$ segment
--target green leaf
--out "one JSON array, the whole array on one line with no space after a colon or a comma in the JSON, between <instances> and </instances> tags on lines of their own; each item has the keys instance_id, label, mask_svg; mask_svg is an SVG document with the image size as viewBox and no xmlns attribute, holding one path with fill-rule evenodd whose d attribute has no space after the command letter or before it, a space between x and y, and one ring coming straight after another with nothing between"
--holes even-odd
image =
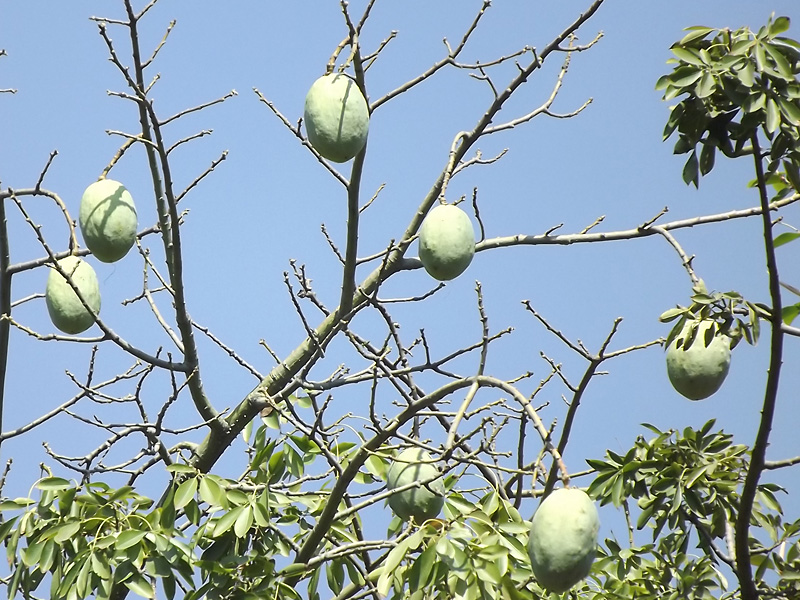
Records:
<instances>
[{"instance_id":1,"label":"green leaf","mask_svg":"<svg viewBox=\"0 0 800 600\"><path fill-rule=\"evenodd\" d=\"M771 36L776 36L788 30L790 26L790 19L784 16L780 16L771 24L769 30Z\"/></svg>"},{"instance_id":2,"label":"green leaf","mask_svg":"<svg viewBox=\"0 0 800 600\"><path fill-rule=\"evenodd\" d=\"M678 45L671 48L672 53L676 56L683 62L693 65L702 66L703 62L697 52Z\"/></svg>"},{"instance_id":3,"label":"green leaf","mask_svg":"<svg viewBox=\"0 0 800 600\"><path fill-rule=\"evenodd\" d=\"M708 27L700 26L692 26L683 30L686 31L690 31L680 40L679 45L683 46L691 42L705 37L712 32L716 30Z\"/></svg>"},{"instance_id":4,"label":"green leaf","mask_svg":"<svg viewBox=\"0 0 800 600\"><path fill-rule=\"evenodd\" d=\"M72 487L72 484L68 481L62 478L56 477L48 477L37 482L36 487L41 490L60 491Z\"/></svg>"},{"instance_id":5,"label":"green leaf","mask_svg":"<svg viewBox=\"0 0 800 600\"><path fill-rule=\"evenodd\" d=\"M117 537L115 543L115 548L119 550L124 550L138 544L147 534L147 531L135 530L129 530L122 531Z\"/></svg>"},{"instance_id":6,"label":"green leaf","mask_svg":"<svg viewBox=\"0 0 800 600\"><path fill-rule=\"evenodd\" d=\"M234 524L234 532L238 538L243 538L249 531L253 522L253 513L252 506L243 506L241 511Z\"/></svg>"},{"instance_id":7,"label":"green leaf","mask_svg":"<svg viewBox=\"0 0 800 600\"><path fill-rule=\"evenodd\" d=\"M182 482L178 487L175 493L174 502L174 507L179 510L186 506L195 496L198 486L197 478L193 477Z\"/></svg>"},{"instance_id":8,"label":"green leaf","mask_svg":"<svg viewBox=\"0 0 800 600\"><path fill-rule=\"evenodd\" d=\"M787 325L791 325L794 320L800 313L800 303L792 305L782 307L782 318L783 322Z\"/></svg>"},{"instance_id":9,"label":"green leaf","mask_svg":"<svg viewBox=\"0 0 800 600\"><path fill-rule=\"evenodd\" d=\"M768 98L766 105L766 130L770 133L774 133L780 125L780 109L774 99Z\"/></svg>"},{"instance_id":10,"label":"green leaf","mask_svg":"<svg viewBox=\"0 0 800 600\"><path fill-rule=\"evenodd\" d=\"M706 175L713 169L715 161L715 153L716 149L714 145L707 143L703 145L701 152L699 164L701 174Z\"/></svg>"},{"instance_id":11,"label":"green leaf","mask_svg":"<svg viewBox=\"0 0 800 600\"><path fill-rule=\"evenodd\" d=\"M200 498L211 506L225 508L228 506L226 496L224 490L217 480L211 476L206 475L200 479L199 488Z\"/></svg>"},{"instance_id":12,"label":"green leaf","mask_svg":"<svg viewBox=\"0 0 800 600\"><path fill-rule=\"evenodd\" d=\"M777 99L780 109L785 121L794 126L800 126L800 107L796 104L796 100L791 100L780 95Z\"/></svg>"},{"instance_id":13,"label":"green leaf","mask_svg":"<svg viewBox=\"0 0 800 600\"><path fill-rule=\"evenodd\" d=\"M73 521L56 528L55 535L51 537L56 543L61 544L69 540L79 532L81 523L78 521Z\"/></svg>"},{"instance_id":14,"label":"green leaf","mask_svg":"<svg viewBox=\"0 0 800 600\"><path fill-rule=\"evenodd\" d=\"M245 510L242 506L234 508L223 515L215 522L212 535L216 538L222 535L233 527L240 515Z\"/></svg>"},{"instance_id":15,"label":"green leaf","mask_svg":"<svg viewBox=\"0 0 800 600\"><path fill-rule=\"evenodd\" d=\"M785 232L775 237L773 244L775 248L791 242L799 238L800 238L800 233L794 232Z\"/></svg>"},{"instance_id":16,"label":"green leaf","mask_svg":"<svg viewBox=\"0 0 800 600\"><path fill-rule=\"evenodd\" d=\"M134 572L130 579L126 580L124 583L126 587L136 594L146 598L154 598L154 591L152 585L140 574Z\"/></svg>"},{"instance_id":17,"label":"green leaf","mask_svg":"<svg viewBox=\"0 0 800 600\"><path fill-rule=\"evenodd\" d=\"M692 85L702 76L702 71L694 66L681 66L674 70L670 77L673 85L677 87L682 88Z\"/></svg>"},{"instance_id":18,"label":"green leaf","mask_svg":"<svg viewBox=\"0 0 800 600\"><path fill-rule=\"evenodd\" d=\"M60 547L52 540L47 540L44 545L38 566L40 572L45 573L50 570L54 562L57 551L60 556Z\"/></svg>"},{"instance_id":19,"label":"green leaf","mask_svg":"<svg viewBox=\"0 0 800 600\"><path fill-rule=\"evenodd\" d=\"M785 57L778 48L769 43L763 45L766 51L766 52L774 62L778 73L787 81L793 81L794 79L791 67Z\"/></svg>"},{"instance_id":20,"label":"green leaf","mask_svg":"<svg viewBox=\"0 0 800 600\"><path fill-rule=\"evenodd\" d=\"M90 556L91 565L94 572L104 579L110 579L112 574L108 564L108 558L105 556L100 557L95 551Z\"/></svg>"},{"instance_id":21,"label":"green leaf","mask_svg":"<svg viewBox=\"0 0 800 600\"><path fill-rule=\"evenodd\" d=\"M683 181L688 185L692 182L697 189L699 186L699 180L698 161L696 151L693 151L686 162L682 173Z\"/></svg>"},{"instance_id":22,"label":"green leaf","mask_svg":"<svg viewBox=\"0 0 800 600\"><path fill-rule=\"evenodd\" d=\"M25 498L20 498L13 500L3 500L0 504L0 511L10 511L23 509L35 503L35 501L31 499Z\"/></svg>"},{"instance_id":23,"label":"green leaf","mask_svg":"<svg viewBox=\"0 0 800 600\"><path fill-rule=\"evenodd\" d=\"M713 76L708 72L704 72L695 89L695 95L699 98L705 98L712 95L714 93L716 86L716 82Z\"/></svg>"},{"instance_id":24,"label":"green leaf","mask_svg":"<svg viewBox=\"0 0 800 600\"><path fill-rule=\"evenodd\" d=\"M747 61L741 70L738 71L738 75L741 82L745 87L752 88L754 84L755 67L751 61Z\"/></svg>"},{"instance_id":25,"label":"green leaf","mask_svg":"<svg viewBox=\"0 0 800 600\"><path fill-rule=\"evenodd\" d=\"M167 466L166 469L167 471L175 474L179 474L196 475L198 470L194 468L187 465L175 463Z\"/></svg>"}]
</instances>

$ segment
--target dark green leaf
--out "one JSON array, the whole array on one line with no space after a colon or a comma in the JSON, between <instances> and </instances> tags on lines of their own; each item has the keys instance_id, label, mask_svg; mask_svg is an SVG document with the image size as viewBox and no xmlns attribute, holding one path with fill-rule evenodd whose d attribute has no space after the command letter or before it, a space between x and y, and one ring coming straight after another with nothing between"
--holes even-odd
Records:
<instances>
[{"instance_id":1,"label":"dark green leaf","mask_svg":"<svg viewBox=\"0 0 800 600\"><path fill-rule=\"evenodd\" d=\"M703 145L700 156L699 167L700 165L700 172L703 176L707 174L713 169L715 161L715 154L716 148L712 144L708 143Z\"/></svg>"},{"instance_id":2,"label":"dark green leaf","mask_svg":"<svg viewBox=\"0 0 800 600\"><path fill-rule=\"evenodd\" d=\"M683 181L688 185L692 182L697 189L699 186L699 180L698 161L696 152L692 152L689 158L686 162L682 173Z\"/></svg>"}]
</instances>

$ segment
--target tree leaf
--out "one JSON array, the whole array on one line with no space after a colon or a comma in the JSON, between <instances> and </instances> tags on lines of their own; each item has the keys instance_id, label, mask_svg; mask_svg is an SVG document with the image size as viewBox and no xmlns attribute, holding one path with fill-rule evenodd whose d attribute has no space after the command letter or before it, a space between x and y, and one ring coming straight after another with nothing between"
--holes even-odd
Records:
<instances>
[{"instance_id":1,"label":"tree leaf","mask_svg":"<svg viewBox=\"0 0 800 600\"><path fill-rule=\"evenodd\" d=\"M788 30L790 26L790 19L784 16L780 16L770 25L769 30L771 36L775 36Z\"/></svg>"},{"instance_id":2,"label":"tree leaf","mask_svg":"<svg viewBox=\"0 0 800 600\"><path fill-rule=\"evenodd\" d=\"M117 537L114 545L117 550L124 550L138 544L146 535L147 531L135 530L129 530L122 531Z\"/></svg>"},{"instance_id":3,"label":"tree leaf","mask_svg":"<svg viewBox=\"0 0 800 600\"><path fill-rule=\"evenodd\" d=\"M794 320L800 313L800 303L792 305L782 307L782 318L783 322L787 325L791 325Z\"/></svg>"},{"instance_id":4,"label":"tree leaf","mask_svg":"<svg viewBox=\"0 0 800 600\"><path fill-rule=\"evenodd\" d=\"M777 99L781 112L785 116L784 120L788 123L794 126L800 126L800 107L796 104L796 100L792 100L779 95Z\"/></svg>"},{"instance_id":5,"label":"tree leaf","mask_svg":"<svg viewBox=\"0 0 800 600\"><path fill-rule=\"evenodd\" d=\"M690 31L680 40L679 45L682 46L686 45L691 42L705 37L716 29L702 26L691 26L683 30L686 31Z\"/></svg>"},{"instance_id":6,"label":"tree leaf","mask_svg":"<svg viewBox=\"0 0 800 600\"><path fill-rule=\"evenodd\" d=\"M174 507L179 510L186 506L195 496L198 486L198 482L196 477L192 477L182 482L178 487L175 493L174 500Z\"/></svg>"},{"instance_id":7,"label":"tree leaf","mask_svg":"<svg viewBox=\"0 0 800 600\"><path fill-rule=\"evenodd\" d=\"M774 133L780 125L780 111L778 106L774 99L768 98L766 105L766 119L765 123L766 129L769 133Z\"/></svg>"},{"instance_id":8,"label":"tree leaf","mask_svg":"<svg viewBox=\"0 0 800 600\"><path fill-rule=\"evenodd\" d=\"M137 595L147 598L154 598L154 590L151 584L140 574L134 572L130 578L124 582L125 586Z\"/></svg>"},{"instance_id":9,"label":"tree leaf","mask_svg":"<svg viewBox=\"0 0 800 600\"><path fill-rule=\"evenodd\" d=\"M745 87L752 88L754 84L755 69L754 65L751 61L747 61L743 67L738 71L738 76L740 81Z\"/></svg>"},{"instance_id":10,"label":"tree leaf","mask_svg":"<svg viewBox=\"0 0 800 600\"><path fill-rule=\"evenodd\" d=\"M699 177L697 153L693 151L686 162L682 173L683 181L688 185L692 182L697 189L699 186Z\"/></svg>"},{"instance_id":11,"label":"tree leaf","mask_svg":"<svg viewBox=\"0 0 800 600\"><path fill-rule=\"evenodd\" d=\"M716 86L716 82L713 76L708 72L704 72L697 85L695 91L695 93L698 98L705 98L712 95L714 93Z\"/></svg>"},{"instance_id":12,"label":"tree leaf","mask_svg":"<svg viewBox=\"0 0 800 600\"><path fill-rule=\"evenodd\" d=\"M253 522L253 515L252 506L242 506L241 511L234 524L234 532L238 538L243 538L249 531Z\"/></svg>"},{"instance_id":13,"label":"tree leaf","mask_svg":"<svg viewBox=\"0 0 800 600\"><path fill-rule=\"evenodd\" d=\"M36 487L41 490L60 491L71 487L72 485L70 482L62 478L56 477L48 477L37 482Z\"/></svg>"},{"instance_id":14,"label":"tree leaf","mask_svg":"<svg viewBox=\"0 0 800 600\"><path fill-rule=\"evenodd\" d=\"M800 233L794 232L785 232L775 237L773 244L775 248L791 242L799 238L800 238Z\"/></svg>"},{"instance_id":15,"label":"tree leaf","mask_svg":"<svg viewBox=\"0 0 800 600\"><path fill-rule=\"evenodd\" d=\"M786 58L779 49L770 43L766 43L764 46L766 52L774 62L778 74L787 81L793 81L794 79L792 70Z\"/></svg>"},{"instance_id":16,"label":"tree leaf","mask_svg":"<svg viewBox=\"0 0 800 600\"><path fill-rule=\"evenodd\" d=\"M715 153L716 149L714 145L707 143L703 145L701 152L699 164L700 168L700 172L703 176L707 174L713 169L715 161Z\"/></svg>"},{"instance_id":17,"label":"tree leaf","mask_svg":"<svg viewBox=\"0 0 800 600\"><path fill-rule=\"evenodd\" d=\"M695 83L702 75L702 71L696 67L692 66L681 66L674 70L670 77L674 86L681 88L689 86Z\"/></svg>"},{"instance_id":18,"label":"tree leaf","mask_svg":"<svg viewBox=\"0 0 800 600\"><path fill-rule=\"evenodd\" d=\"M676 56L683 62L693 65L702 66L703 62L697 52L683 47L680 44L671 48L672 53Z\"/></svg>"},{"instance_id":19,"label":"tree leaf","mask_svg":"<svg viewBox=\"0 0 800 600\"><path fill-rule=\"evenodd\" d=\"M211 506L225 508L227 507L227 499L223 489L220 485L212 476L206 475L201 478L199 484L199 492L200 498Z\"/></svg>"}]
</instances>

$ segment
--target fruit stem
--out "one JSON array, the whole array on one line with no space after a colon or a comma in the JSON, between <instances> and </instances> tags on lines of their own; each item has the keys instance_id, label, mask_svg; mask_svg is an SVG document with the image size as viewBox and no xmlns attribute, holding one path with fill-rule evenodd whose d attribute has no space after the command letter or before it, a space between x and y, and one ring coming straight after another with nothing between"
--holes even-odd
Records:
<instances>
[{"instance_id":1,"label":"fruit stem","mask_svg":"<svg viewBox=\"0 0 800 600\"><path fill-rule=\"evenodd\" d=\"M358 238L360 185L367 144L367 142L354 158L350 177L347 187L348 205L347 234L340 303L340 313L344 319L348 318L353 306L353 298L355 290L355 275L357 259ZM353 64L356 77L356 82L363 96L367 98L365 86L364 75L357 35L353 32Z\"/></svg>"},{"instance_id":2,"label":"fruit stem","mask_svg":"<svg viewBox=\"0 0 800 600\"><path fill-rule=\"evenodd\" d=\"M8 239L8 232L5 211L5 200L0 197L0 432L2 432L4 398L10 331L10 324L8 319L11 315L11 275L8 271L10 263L10 249ZM2 437L0 437L0 445L2 442Z\"/></svg>"},{"instance_id":3,"label":"fruit stem","mask_svg":"<svg viewBox=\"0 0 800 600\"><path fill-rule=\"evenodd\" d=\"M752 138L754 160L761 205L762 223L772 309L770 318L771 324L770 359L765 394L757 436L752 448L750 464L742 491L739 510L735 526L735 539L736 573L740 583L743 600L758 600L759 595L752 575L751 558L749 543L749 531L751 516L760 477L765 465L765 457L775 410L782 356L783 341L782 322L782 308L779 280L772 229L770 210L760 148L757 133L753 133Z\"/></svg>"}]
</instances>

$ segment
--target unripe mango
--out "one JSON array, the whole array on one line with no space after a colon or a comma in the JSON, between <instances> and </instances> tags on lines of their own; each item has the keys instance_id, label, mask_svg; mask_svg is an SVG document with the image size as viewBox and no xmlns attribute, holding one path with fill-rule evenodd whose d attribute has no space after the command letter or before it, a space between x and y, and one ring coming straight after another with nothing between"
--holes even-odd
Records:
<instances>
[{"instance_id":1,"label":"unripe mango","mask_svg":"<svg viewBox=\"0 0 800 600\"><path fill-rule=\"evenodd\" d=\"M694 338L688 348L683 347L690 333L689 328L693 321L688 321L681 332L669 346L666 355L667 372L671 383L678 392L690 400L700 400L709 397L719 389L727 376L731 362L730 339L727 335L717 332L706 346L706 336L709 329L715 326L714 321L706 319L697 324L697 330Z\"/></svg>"},{"instance_id":2,"label":"unripe mango","mask_svg":"<svg viewBox=\"0 0 800 600\"><path fill-rule=\"evenodd\" d=\"M426 271L437 280L445 281L454 279L466 270L472 260L475 250L475 232L469 216L457 206L448 204L438 204L428 213L420 229L419 238L419 257Z\"/></svg>"},{"instance_id":3,"label":"unripe mango","mask_svg":"<svg viewBox=\"0 0 800 600\"><path fill-rule=\"evenodd\" d=\"M534 575L540 586L551 592L559 593L569 589L588 575L595 557L599 527L599 518L595 505L586 493L576 488L562 488L552 492L539 506L533 517L527 549L530 557Z\"/></svg>"},{"instance_id":4,"label":"unripe mango","mask_svg":"<svg viewBox=\"0 0 800 600\"><path fill-rule=\"evenodd\" d=\"M355 81L346 75L338 73L331 73L316 80L306 95L304 111L304 120L309 142L324 157L340 164L353 158L365 146L369 125L369 109L364 97Z\"/></svg>"},{"instance_id":5,"label":"unripe mango","mask_svg":"<svg viewBox=\"0 0 800 600\"><path fill-rule=\"evenodd\" d=\"M99 261L110 263L115 262L125 256L135 242L138 224L135 206L131 195L121 183L110 179L102 179L88 186L81 199L79 215L80 228L87 247Z\"/></svg>"},{"instance_id":6,"label":"unripe mango","mask_svg":"<svg viewBox=\"0 0 800 600\"><path fill-rule=\"evenodd\" d=\"M438 470L432 462L430 455L420 448L413 447L403 451L396 457L387 472L387 489L393 490L415 482L428 481L418 486L393 494L389 497L388 502L393 512L403 520L408 520L412 517L418 523L437 517L444 505L444 484L441 478L430 480L438 475Z\"/></svg>"},{"instance_id":7,"label":"unripe mango","mask_svg":"<svg viewBox=\"0 0 800 600\"><path fill-rule=\"evenodd\" d=\"M86 309L69 283L54 267L49 273L46 287L45 298L50 319L57 328L65 333L74 335L87 330L94 322L93 315ZM98 280L95 272L89 263L74 255L70 255L60 260L59 264L65 272L69 274L72 280L89 306L95 314L99 314L101 303Z\"/></svg>"}]
</instances>

